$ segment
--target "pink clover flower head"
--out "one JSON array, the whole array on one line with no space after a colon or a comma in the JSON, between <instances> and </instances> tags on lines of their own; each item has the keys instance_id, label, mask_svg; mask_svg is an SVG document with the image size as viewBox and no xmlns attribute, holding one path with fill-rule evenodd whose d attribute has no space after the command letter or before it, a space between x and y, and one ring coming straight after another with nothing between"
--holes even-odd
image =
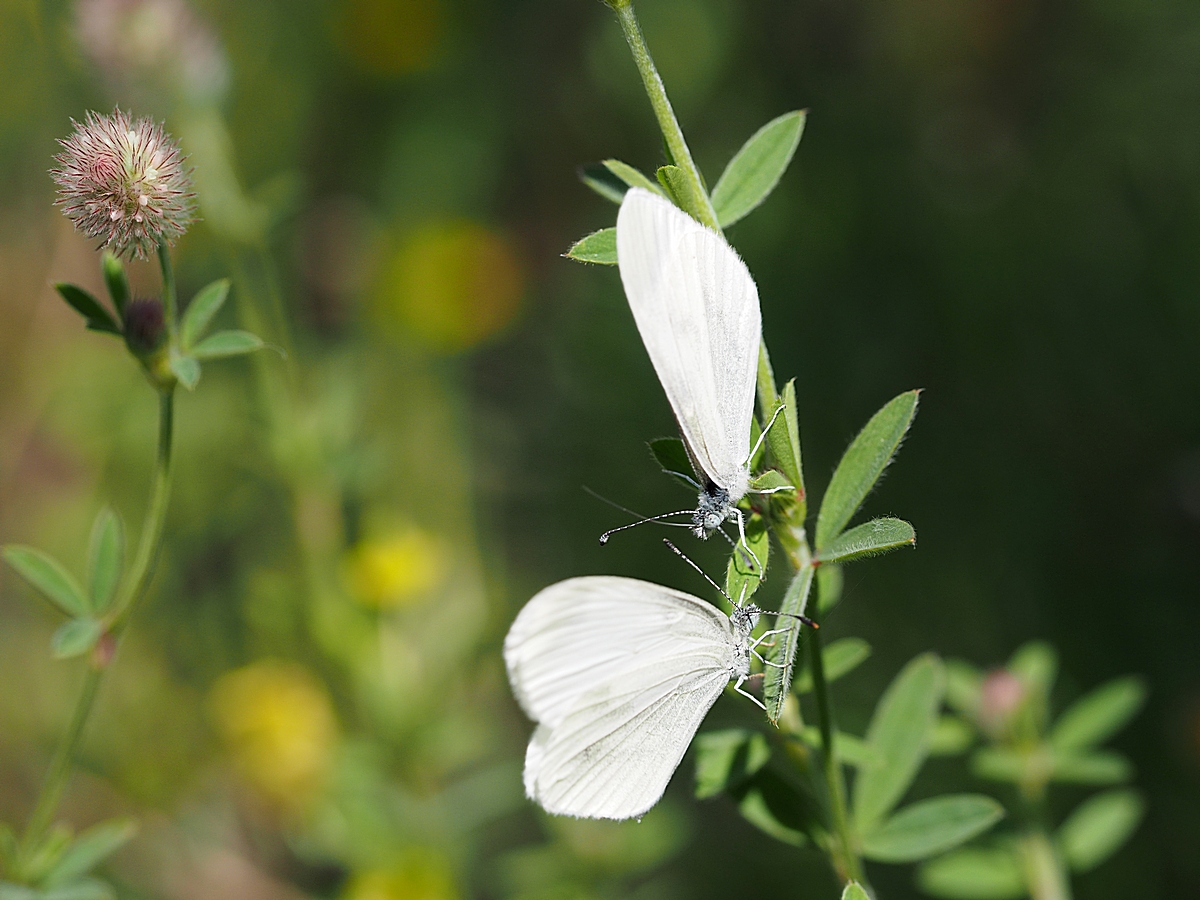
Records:
<instances>
[{"instance_id":1,"label":"pink clover flower head","mask_svg":"<svg viewBox=\"0 0 1200 900\"><path fill-rule=\"evenodd\" d=\"M120 255L140 259L150 258L160 243L173 243L194 219L194 195L190 172L178 144L147 116L135 121L118 108L109 116L88 112L82 124L74 121L75 131L61 143L64 151L55 158L59 166L51 172L59 191L58 203L79 231Z\"/></svg>"}]
</instances>

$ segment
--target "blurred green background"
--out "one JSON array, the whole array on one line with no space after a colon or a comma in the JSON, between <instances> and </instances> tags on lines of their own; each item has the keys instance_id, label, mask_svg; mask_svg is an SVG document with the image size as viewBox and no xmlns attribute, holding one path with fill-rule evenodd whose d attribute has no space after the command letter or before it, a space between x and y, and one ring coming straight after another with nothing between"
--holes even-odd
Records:
<instances>
[{"instance_id":1,"label":"blurred green background","mask_svg":"<svg viewBox=\"0 0 1200 900\"><path fill-rule=\"evenodd\" d=\"M115 106L164 119L195 165L202 220L177 247L183 296L225 273L234 277L234 319L289 352L207 368L200 389L179 402L178 481L158 583L105 690L63 815L80 825L126 811L144 826L109 869L123 897L400 899L832 897L823 858L770 842L723 801L692 802L688 760L662 803L639 825L549 820L522 799L519 765L530 727L509 697L498 648L514 612L538 588L570 574L630 573L701 593L704 586L645 529L600 548L595 536L626 518L582 491L584 485L642 511L673 509L689 499L658 473L643 445L673 426L611 269L579 266L558 256L582 233L611 224L615 210L576 181L576 166L613 155L647 170L662 162L658 133L610 11L596 0L0 0L0 540L38 544L80 569L92 516L107 501L136 529L149 482L154 398L114 341L84 332L49 284L70 279L99 290L98 256L55 210L48 168L72 117ZM1200 896L1200 25L1193 3L894 0L640 0L644 28L699 162L711 182L747 135L780 112L811 109L794 167L765 207L729 234L757 277L776 374L797 379L809 479L818 493L849 438L886 399L910 387L926 388L915 430L868 511L912 520L920 549L847 571L847 596L826 628L868 638L876 656L837 688L842 727L860 734L875 697L906 659L928 649L994 666L1031 636L1061 649L1060 705L1119 673L1145 673L1151 702L1117 745L1134 759L1150 813L1130 846L1077 884L1079 898ZM0 573L0 819L23 822L72 701L80 666L48 659L55 616L6 570ZM934 761L917 792L976 789L961 762ZM872 877L885 898L917 897L908 867L874 867ZM722 699L709 722L755 720L747 704ZM716 572L721 548L687 543L687 551ZM135 290L156 290L153 268L133 268ZM1060 789L1061 813L1084 795Z\"/></svg>"}]
</instances>

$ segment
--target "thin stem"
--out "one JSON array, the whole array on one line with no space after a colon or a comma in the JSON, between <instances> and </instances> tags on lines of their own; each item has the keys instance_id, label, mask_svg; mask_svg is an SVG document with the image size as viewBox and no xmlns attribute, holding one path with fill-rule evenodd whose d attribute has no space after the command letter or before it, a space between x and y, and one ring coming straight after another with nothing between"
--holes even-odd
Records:
<instances>
[{"instance_id":1,"label":"thin stem","mask_svg":"<svg viewBox=\"0 0 1200 900\"><path fill-rule=\"evenodd\" d=\"M104 675L112 661L115 642L127 626L132 610L147 592L161 547L165 516L170 495L173 434L173 389L160 392L160 406L158 444L154 481L134 563L124 590L108 619L106 633L93 654L67 730L55 753L24 834L18 852L18 869L23 869L35 853L57 810ZM169 283L169 262L164 265L164 283ZM160 244L160 260L164 252Z\"/></svg>"},{"instance_id":2,"label":"thin stem","mask_svg":"<svg viewBox=\"0 0 1200 900\"><path fill-rule=\"evenodd\" d=\"M169 245L164 241L158 244L157 252L162 274L163 290L163 298L166 314L168 333L172 340L176 337L178 325L178 306L176 286L170 255Z\"/></svg>"},{"instance_id":3,"label":"thin stem","mask_svg":"<svg viewBox=\"0 0 1200 900\"><path fill-rule=\"evenodd\" d=\"M1027 885L1033 900L1072 900L1069 880L1053 842L1043 828L1039 826L1022 837L1019 845L1020 853L1024 866Z\"/></svg>"},{"instance_id":4,"label":"thin stem","mask_svg":"<svg viewBox=\"0 0 1200 900\"><path fill-rule=\"evenodd\" d=\"M824 669L820 633L814 629L809 629L809 643L808 654L817 709L818 725L822 742L822 765L828 793L832 831L831 859L842 881L856 880L866 885L862 864L856 852L847 808L846 789L836 744L834 721Z\"/></svg>"},{"instance_id":5,"label":"thin stem","mask_svg":"<svg viewBox=\"0 0 1200 900\"><path fill-rule=\"evenodd\" d=\"M697 208L688 210L705 225L719 231L720 227L702 178L694 161L667 95L662 80L650 55L630 0L623 0L613 5L652 106L673 163L682 170L689 181Z\"/></svg>"}]
</instances>

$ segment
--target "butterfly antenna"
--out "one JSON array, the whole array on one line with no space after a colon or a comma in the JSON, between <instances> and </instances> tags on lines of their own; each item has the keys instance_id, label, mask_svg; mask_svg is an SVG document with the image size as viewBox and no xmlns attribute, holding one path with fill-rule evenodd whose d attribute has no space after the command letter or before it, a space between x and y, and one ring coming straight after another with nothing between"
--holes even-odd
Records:
<instances>
[{"instance_id":1,"label":"butterfly antenna","mask_svg":"<svg viewBox=\"0 0 1200 900\"><path fill-rule=\"evenodd\" d=\"M663 542L678 556L702 576L712 586L733 605L738 606L741 604L735 604L731 597L700 567L667 538L663 538Z\"/></svg>"},{"instance_id":2,"label":"butterfly antenna","mask_svg":"<svg viewBox=\"0 0 1200 900\"><path fill-rule=\"evenodd\" d=\"M786 407L786 404L781 404L772 416L767 425L761 433L754 447L751 451L746 461L747 466L756 455L767 435L770 429L775 423L777 419Z\"/></svg>"},{"instance_id":3,"label":"butterfly antenna","mask_svg":"<svg viewBox=\"0 0 1200 900\"><path fill-rule=\"evenodd\" d=\"M644 517L640 514L604 496L586 485L581 485L583 490L594 498L640 520Z\"/></svg>"},{"instance_id":4,"label":"butterfly antenna","mask_svg":"<svg viewBox=\"0 0 1200 900\"><path fill-rule=\"evenodd\" d=\"M691 527L685 523L675 523L661 522L661 520L674 516L683 515L689 515L693 514L694 510L683 510L650 517L646 517L632 523L609 530L602 534L599 539L601 544L606 544L611 535L646 523L655 522L660 522L665 525L681 527Z\"/></svg>"},{"instance_id":5,"label":"butterfly antenna","mask_svg":"<svg viewBox=\"0 0 1200 900\"><path fill-rule=\"evenodd\" d=\"M772 615L778 617L787 617L796 619L814 629L819 629L820 625L815 621L806 616L798 614L793 614L781 612L764 611L765 614Z\"/></svg>"}]
</instances>

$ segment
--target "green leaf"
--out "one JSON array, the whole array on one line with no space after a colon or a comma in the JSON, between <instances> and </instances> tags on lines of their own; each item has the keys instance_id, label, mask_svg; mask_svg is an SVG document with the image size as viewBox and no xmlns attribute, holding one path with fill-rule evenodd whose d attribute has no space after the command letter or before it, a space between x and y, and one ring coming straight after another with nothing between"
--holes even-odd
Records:
<instances>
[{"instance_id":1,"label":"green leaf","mask_svg":"<svg viewBox=\"0 0 1200 900\"><path fill-rule=\"evenodd\" d=\"M581 167L579 171L580 180L588 187L605 199L617 204L621 202L628 186L625 182L618 177L606 166L602 163L595 163Z\"/></svg>"},{"instance_id":2,"label":"green leaf","mask_svg":"<svg viewBox=\"0 0 1200 900\"><path fill-rule=\"evenodd\" d=\"M796 491L796 501L800 508L797 512L797 517L801 523L805 517L804 503L806 499L795 393L794 378L786 384L778 403L774 405L765 421L769 422L781 403L784 408L779 420L768 430L766 442L773 460Z\"/></svg>"},{"instance_id":3,"label":"green leaf","mask_svg":"<svg viewBox=\"0 0 1200 900\"><path fill-rule=\"evenodd\" d=\"M700 195L694 181L679 167L672 165L668 165L659 168L656 173L659 182L665 190L668 197L685 212L698 220L700 211L708 204L708 199Z\"/></svg>"},{"instance_id":4,"label":"green leaf","mask_svg":"<svg viewBox=\"0 0 1200 900\"><path fill-rule=\"evenodd\" d=\"M63 612L71 616L80 616L89 613L89 606L82 589L74 578L52 557L34 548L20 545L8 545L0 554L21 577Z\"/></svg>"},{"instance_id":5,"label":"green leaf","mask_svg":"<svg viewBox=\"0 0 1200 900\"><path fill-rule=\"evenodd\" d=\"M226 302L230 288L230 279L221 279L211 283L199 291L188 305L180 327L180 338L183 349L188 350L202 337L214 317Z\"/></svg>"},{"instance_id":6,"label":"green leaf","mask_svg":"<svg viewBox=\"0 0 1200 900\"><path fill-rule=\"evenodd\" d=\"M1053 758L1052 780L1059 782L1095 785L1119 784L1127 781L1132 777L1133 769L1128 759L1118 753L1108 752L1095 752L1085 755L1065 755L1055 754Z\"/></svg>"},{"instance_id":7,"label":"green leaf","mask_svg":"<svg viewBox=\"0 0 1200 900\"><path fill-rule=\"evenodd\" d=\"M89 547L88 582L92 610L98 614L105 613L115 596L122 574L124 554L124 535L121 521L111 509L106 507L98 515L93 526Z\"/></svg>"},{"instance_id":8,"label":"green leaf","mask_svg":"<svg viewBox=\"0 0 1200 900\"><path fill-rule=\"evenodd\" d=\"M944 676L940 660L934 654L923 654L910 662L891 683L876 707L866 736L867 740L883 759L882 765L861 771L855 782L853 804L855 819L862 833L868 832L887 815L906 792L925 759L936 723L944 689Z\"/></svg>"},{"instance_id":9,"label":"green leaf","mask_svg":"<svg viewBox=\"0 0 1200 900\"><path fill-rule=\"evenodd\" d=\"M964 715L972 716L978 707L983 679L983 673L970 663L956 659L952 659L945 662L946 680L946 703L956 711Z\"/></svg>"},{"instance_id":10,"label":"green leaf","mask_svg":"<svg viewBox=\"0 0 1200 900\"><path fill-rule=\"evenodd\" d=\"M216 333L203 340L192 348L192 356L200 360L223 358L247 354L262 349L265 345L261 338L249 332L238 330L230 330Z\"/></svg>"},{"instance_id":11,"label":"green leaf","mask_svg":"<svg viewBox=\"0 0 1200 900\"><path fill-rule=\"evenodd\" d=\"M86 616L68 621L58 628L52 637L51 645L55 658L62 659L75 657L90 651L95 645L104 631L102 623L95 619Z\"/></svg>"},{"instance_id":12,"label":"green leaf","mask_svg":"<svg viewBox=\"0 0 1200 900\"><path fill-rule=\"evenodd\" d=\"M114 819L94 826L81 833L72 843L49 872L44 883L48 887L60 887L81 878L127 843L137 831L136 823L129 819Z\"/></svg>"},{"instance_id":13,"label":"green leaf","mask_svg":"<svg viewBox=\"0 0 1200 900\"><path fill-rule=\"evenodd\" d=\"M847 449L832 477L819 511L815 537L817 549L822 550L843 530L877 482L899 447L916 414L919 396L919 391L910 391L896 397L876 413Z\"/></svg>"},{"instance_id":14,"label":"green leaf","mask_svg":"<svg viewBox=\"0 0 1200 900\"><path fill-rule=\"evenodd\" d=\"M776 840L795 846L803 846L808 842L807 831L817 815L809 802L796 789L769 768L763 768L750 781L735 792L740 812L745 819Z\"/></svg>"},{"instance_id":15,"label":"green leaf","mask_svg":"<svg viewBox=\"0 0 1200 900\"><path fill-rule=\"evenodd\" d=\"M757 590L769 565L770 535L768 527L762 516L753 513L745 523L745 544L739 539L727 565L725 589L729 597L739 604L746 602Z\"/></svg>"},{"instance_id":16,"label":"green leaf","mask_svg":"<svg viewBox=\"0 0 1200 900\"><path fill-rule=\"evenodd\" d=\"M769 469L751 479L750 486L751 492L772 493L782 493L793 489L793 486L788 478L779 471L774 469Z\"/></svg>"},{"instance_id":17,"label":"green leaf","mask_svg":"<svg viewBox=\"0 0 1200 900\"><path fill-rule=\"evenodd\" d=\"M919 861L954 848L986 831L1004 816L1004 808L992 798L974 793L943 796L919 802L901 809L880 826L862 835L863 856L877 862L902 863Z\"/></svg>"},{"instance_id":18,"label":"green leaf","mask_svg":"<svg viewBox=\"0 0 1200 900\"><path fill-rule=\"evenodd\" d=\"M6 823L0 822L0 871L6 871L15 860L18 848L18 841L14 828Z\"/></svg>"},{"instance_id":19,"label":"green leaf","mask_svg":"<svg viewBox=\"0 0 1200 900\"><path fill-rule=\"evenodd\" d=\"M879 766L884 762L876 750L860 738L847 733L838 731L834 735L835 747L842 763L859 768ZM800 733L801 740L810 747L820 750L823 746L819 729L815 726L806 726Z\"/></svg>"},{"instance_id":20,"label":"green leaf","mask_svg":"<svg viewBox=\"0 0 1200 900\"><path fill-rule=\"evenodd\" d=\"M661 196L662 191L658 184L634 167L615 159L609 159L602 162L605 168L629 187L641 187Z\"/></svg>"},{"instance_id":21,"label":"green leaf","mask_svg":"<svg viewBox=\"0 0 1200 900\"><path fill-rule=\"evenodd\" d=\"M834 564L824 564L817 569L818 607L819 613L823 617L835 606L842 596L844 577L841 567Z\"/></svg>"},{"instance_id":22,"label":"green leaf","mask_svg":"<svg viewBox=\"0 0 1200 900\"><path fill-rule=\"evenodd\" d=\"M771 749L766 739L761 733L747 729L733 728L699 734L694 743L696 753L695 796L700 799L712 797L744 782L762 768L771 758Z\"/></svg>"},{"instance_id":23,"label":"green leaf","mask_svg":"<svg viewBox=\"0 0 1200 900\"><path fill-rule=\"evenodd\" d=\"M1058 653L1050 644L1043 641L1030 641L1018 648L1010 659L1007 668L1016 675L1029 687L1037 691L1043 696L1048 696L1053 686L1057 674L1058 664Z\"/></svg>"},{"instance_id":24,"label":"green leaf","mask_svg":"<svg viewBox=\"0 0 1200 900\"><path fill-rule=\"evenodd\" d=\"M593 232L578 241L563 255L567 258L586 263L605 265L617 265L616 234L615 226Z\"/></svg>"},{"instance_id":25,"label":"green leaf","mask_svg":"<svg viewBox=\"0 0 1200 900\"><path fill-rule=\"evenodd\" d=\"M102 270L107 289L120 320L124 320L125 312L130 299L130 291L124 267L119 258L106 249L102 257Z\"/></svg>"},{"instance_id":26,"label":"green leaf","mask_svg":"<svg viewBox=\"0 0 1200 900\"><path fill-rule=\"evenodd\" d=\"M67 303L84 317L87 329L94 331L121 335L122 331L112 316L95 297L81 287L67 283L57 283L54 287Z\"/></svg>"},{"instance_id":27,"label":"green leaf","mask_svg":"<svg viewBox=\"0 0 1200 900\"><path fill-rule=\"evenodd\" d=\"M1145 805L1139 794L1131 790L1112 790L1090 798L1078 807L1061 827L1058 834L1059 842L1067 862L1074 871L1085 872L1099 865L1115 853L1133 834L1144 815Z\"/></svg>"},{"instance_id":28,"label":"green leaf","mask_svg":"<svg viewBox=\"0 0 1200 900\"><path fill-rule=\"evenodd\" d=\"M1050 734L1050 742L1056 750L1069 751L1089 748L1102 743L1120 730L1141 708L1145 700L1146 692L1144 681L1135 675L1111 681L1093 691L1074 703L1060 718Z\"/></svg>"},{"instance_id":29,"label":"green leaf","mask_svg":"<svg viewBox=\"0 0 1200 900\"><path fill-rule=\"evenodd\" d=\"M768 717L773 722L777 722L781 714L792 683L795 658L798 646L801 623L798 619L781 616L777 627L788 628L783 634L776 636L776 644L765 656L773 664L765 667L764 694ZM814 567L805 565L794 577L788 587L778 612L790 615L804 615L813 579Z\"/></svg>"},{"instance_id":30,"label":"green leaf","mask_svg":"<svg viewBox=\"0 0 1200 900\"><path fill-rule=\"evenodd\" d=\"M722 229L726 228L743 218L761 204L776 186L790 163L801 139L806 116L805 111L793 111L780 116L759 129L743 146L727 166L712 193L712 202Z\"/></svg>"},{"instance_id":31,"label":"green leaf","mask_svg":"<svg viewBox=\"0 0 1200 900\"><path fill-rule=\"evenodd\" d=\"M864 889L858 882L850 881L846 886L840 900L872 900Z\"/></svg>"},{"instance_id":32,"label":"green leaf","mask_svg":"<svg viewBox=\"0 0 1200 900\"><path fill-rule=\"evenodd\" d=\"M922 891L933 896L950 900L1018 900L1028 895L1020 862L1012 850L999 848L971 848L959 850L924 864L917 871L917 884Z\"/></svg>"},{"instance_id":33,"label":"green leaf","mask_svg":"<svg viewBox=\"0 0 1200 900\"><path fill-rule=\"evenodd\" d=\"M699 491L699 486L690 459L682 440L673 437L656 439L649 442L649 447L653 456L664 472L692 491Z\"/></svg>"},{"instance_id":34,"label":"green leaf","mask_svg":"<svg viewBox=\"0 0 1200 900\"><path fill-rule=\"evenodd\" d=\"M70 829L61 824L55 824L37 845L24 864L20 873L24 880L33 883L39 883L57 862L70 844L72 839L72 833Z\"/></svg>"},{"instance_id":35,"label":"green leaf","mask_svg":"<svg viewBox=\"0 0 1200 900\"><path fill-rule=\"evenodd\" d=\"M864 662L871 654L871 647L865 640L850 637L837 640L824 647L822 653L826 682L831 683L852 671ZM793 685L793 689L797 694L807 693L813 689L811 671L805 670L798 674Z\"/></svg>"},{"instance_id":36,"label":"green leaf","mask_svg":"<svg viewBox=\"0 0 1200 900\"><path fill-rule=\"evenodd\" d=\"M895 518L880 518L868 522L846 531L829 543L818 555L819 562L840 564L871 556L880 555L899 548L915 546L915 532L909 523Z\"/></svg>"},{"instance_id":37,"label":"green leaf","mask_svg":"<svg viewBox=\"0 0 1200 900\"><path fill-rule=\"evenodd\" d=\"M170 369L182 385L190 391L195 389L201 377L201 366L197 359L192 356L172 353L169 361Z\"/></svg>"},{"instance_id":38,"label":"green leaf","mask_svg":"<svg viewBox=\"0 0 1200 900\"><path fill-rule=\"evenodd\" d=\"M930 755L941 756L961 755L972 746L975 738L975 733L972 727L966 722L954 716L943 715L939 719L932 736L929 750Z\"/></svg>"},{"instance_id":39,"label":"green leaf","mask_svg":"<svg viewBox=\"0 0 1200 900\"><path fill-rule=\"evenodd\" d=\"M41 895L33 889L18 885L5 882L0 884L0 900L41 900Z\"/></svg>"},{"instance_id":40,"label":"green leaf","mask_svg":"<svg viewBox=\"0 0 1200 900\"><path fill-rule=\"evenodd\" d=\"M95 878L85 878L51 890L45 891L38 895L38 900L116 900L116 895L113 889L107 884Z\"/></svg>"}]
</instances>

